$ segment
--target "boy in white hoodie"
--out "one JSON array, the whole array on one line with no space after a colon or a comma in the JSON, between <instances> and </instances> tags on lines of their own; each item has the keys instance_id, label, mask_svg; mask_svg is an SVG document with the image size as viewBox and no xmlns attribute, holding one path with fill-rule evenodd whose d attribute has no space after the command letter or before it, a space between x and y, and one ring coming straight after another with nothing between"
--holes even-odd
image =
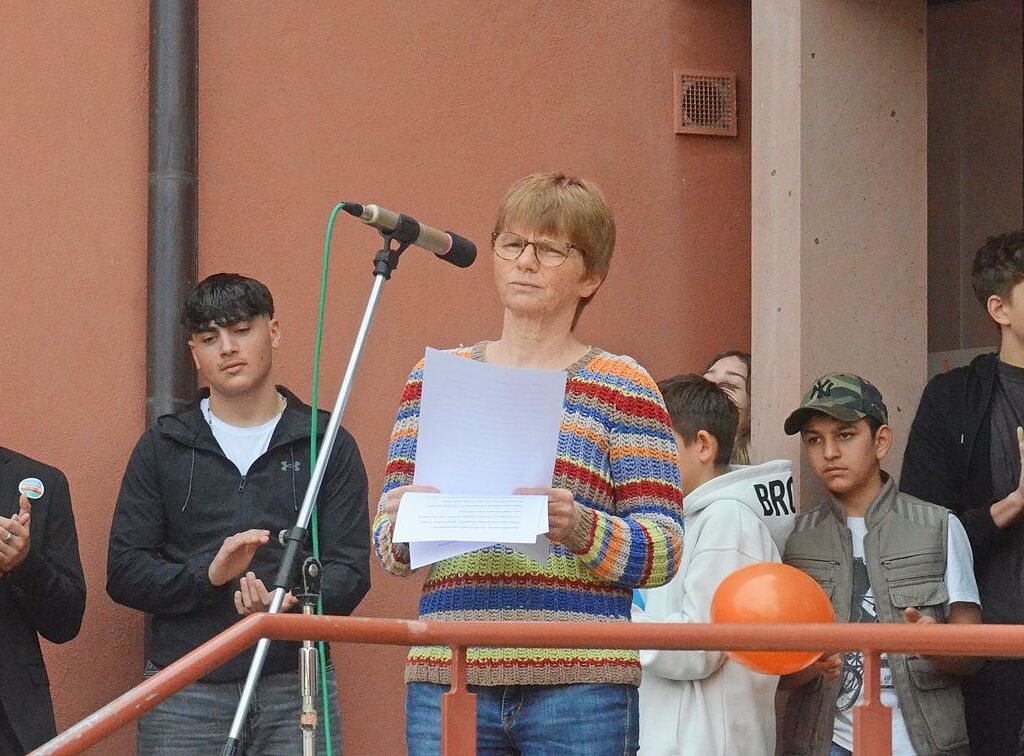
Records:
<instances>
[{"instance_id":1,"label":"boy in white hoodie","mask_svg":"<svg viewBox=\"0 0 1024 756\"><path fill-rule=\"evenodd\" d=\"M739 413L723 388L697 375L682 375L659 383L671 418L678 447L677 461L682 480L685 531L682 563L676 577L663 587L635 592L632 621L708 623L713 595L723 579L739 568L761 562L780 562L796 513L790 461L782 460L751 466L729 468ZM774 754L776 730L774 699L778 678L751 672L719 651L644 651L640 652L643 674L640 692L640 753L646 756L676 756L682 754Z\"/></svg>"}]
</instances>

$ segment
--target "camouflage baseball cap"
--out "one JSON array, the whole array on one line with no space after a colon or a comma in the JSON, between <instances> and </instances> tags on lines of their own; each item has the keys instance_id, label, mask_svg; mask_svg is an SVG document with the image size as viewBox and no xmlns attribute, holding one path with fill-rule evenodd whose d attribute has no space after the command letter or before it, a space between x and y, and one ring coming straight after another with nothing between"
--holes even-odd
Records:
<instances>
[{"instance_id":1,"label":"camouflage baseball cap","mask_svg":"<svg viewBox=\"0 0 1024 756\"><path fill-rule=\"evenodd\" d=\"M792 412L785 421L784 429L787 435L799 433L809 416L817 412L826 414L840 421L852 423L869 416L884 424L888 424L888 415L886 406L878 389L868 381L856 375L843 373L827 373L816 380L804 396L799 408Z\"/></svg>"}]
</instances>

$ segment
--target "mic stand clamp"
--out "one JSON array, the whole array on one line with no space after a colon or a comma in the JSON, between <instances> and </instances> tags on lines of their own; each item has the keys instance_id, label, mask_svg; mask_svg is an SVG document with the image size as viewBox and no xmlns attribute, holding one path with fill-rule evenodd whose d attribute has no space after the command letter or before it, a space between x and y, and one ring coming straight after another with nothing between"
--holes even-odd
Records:
<instances>
[{"instance_id":1,"label":"mic stand clamp","mask_svg":"<svg viewBox=\"0 0 1024 756\"><path fill-rule=\"evenodd\" d=\"M399 228L389 233L380 232L384 242L384 247L376 253L374 260L374 275L381 277L385 280L390 280L391 274L398 266L400 256L407 248L411 242L398 240L395 235L399 232ZM394 241L398 241L398 247L391 247Z\"/></svg>"}]
</instances>

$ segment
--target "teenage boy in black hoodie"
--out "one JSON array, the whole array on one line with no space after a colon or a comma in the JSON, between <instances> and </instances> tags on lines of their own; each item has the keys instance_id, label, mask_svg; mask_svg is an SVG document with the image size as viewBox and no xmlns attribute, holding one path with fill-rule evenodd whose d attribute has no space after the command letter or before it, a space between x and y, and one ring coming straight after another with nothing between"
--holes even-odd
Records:
<instances>
[{"instance_id":1,"label":"teenage boy in black hoodie","mask_svg":"<svg viewBox=\"0 0 1024 756\"><path fill-rule=\"evenodd\" d=\"M1021 477L1021 459L1024 449L1018 438L1018 428L1024 425L1024 232L1017 231L989 239L976 255L971 278L976 295L1001 332L1000 351L976 357L970 365L936 376L925 388L908 440L900 483L901 491L950 508L959 515L971 540L984 623L1024 624L1024 481ZM996 756L1016 753L1024 712L1024 660L992 660L964 685L967 719L972 753Z\"/></svg>"},{"instance_id":2,"label":"teenage boy in black hoodie","mask_svg":"<svg viewBox=\"0 0 1024 756\"><path fill-rule=\"evenodd\" d=\"M209 387L193 405L178 414L162 416L140 439L128 464L119 494L110 534L107 571L107 592L117 602L153 615L147 675L175 661L248 614L267 610L282 550L275 547L277 533L294 525L310 476L311 408L273 380L272 356L282 337L269 290L259 281L233 274L216 274L202 281L187 298L183 319L191 335L189 344L199 376ZM369 588L369 539L366 473L353 437L341 428L318 496L324 613L350 614ZM253 653L250 649L153 709L138 725L139 754L218 753L226 741ZM243 733L245 753L297 753L301 747L298 643L272 643ZM340 742L341 731L333 669L329 671L332 741ZM322 435L328 421L324 412L317 423ZM295 607L296 599L288 594L283 609ZM317 731L322 752L324 726Z\"/></svg>"}]
</instances>

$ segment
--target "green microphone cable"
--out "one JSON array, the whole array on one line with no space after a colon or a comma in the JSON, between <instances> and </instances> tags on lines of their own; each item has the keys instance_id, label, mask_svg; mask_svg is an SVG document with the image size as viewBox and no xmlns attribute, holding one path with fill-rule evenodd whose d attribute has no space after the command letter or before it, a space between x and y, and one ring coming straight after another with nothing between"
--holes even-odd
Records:
<instances>
[{"instance_id":1,"label":"green microphone cable","mask_svg":"<svg viewBox=\"0 0 1024 756\"><path fill-rule=\"evenodd\" d=\"M318 400L320 365L331 240L336 216L344 207L344 203L340 203L333 210L328 220L324 246L313 364L311 396L310 472L315 468L318 452L317 446L318 428ZM328 756L333 756L326 658L326 643L318 640L318 647L323 717L323 726ZM313 557L320 560L318 520L318 507L314 505L311 516L311 526ZM317 602L317 615L323 615L322 593Z\"/></svg>"}]
</instances>

